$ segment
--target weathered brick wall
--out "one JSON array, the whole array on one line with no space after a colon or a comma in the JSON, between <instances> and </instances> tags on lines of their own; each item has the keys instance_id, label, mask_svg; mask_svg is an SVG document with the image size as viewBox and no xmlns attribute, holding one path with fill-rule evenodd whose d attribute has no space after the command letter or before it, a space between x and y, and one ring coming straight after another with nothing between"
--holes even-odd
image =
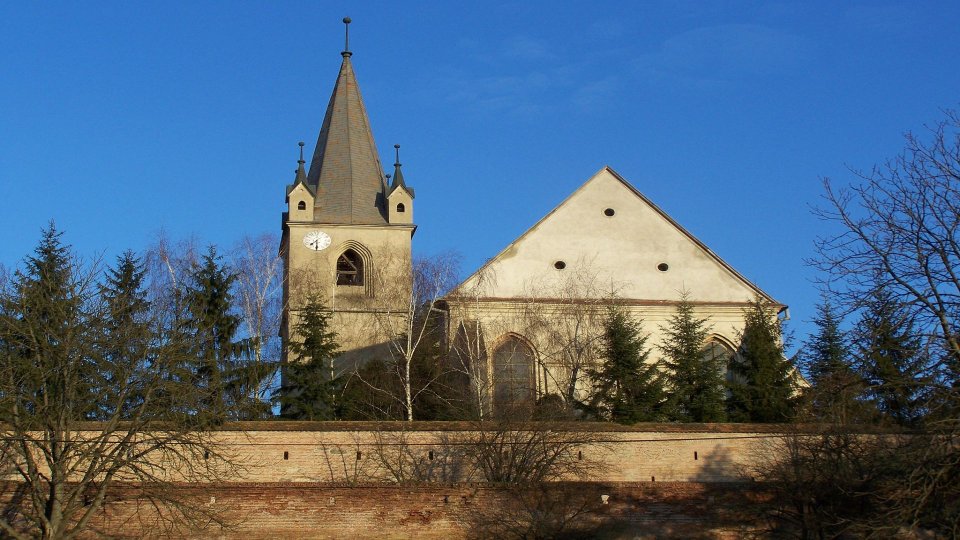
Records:
<instances>
[{"instance_id":1,"label":"weathered brick wall","mask_svg":"<svg viewBox=\"0 0 960 540\"><path fill-rule=\"evenodd\" d=\"M235 484L204 487L195 494L230 523L225 527L211 525L202 530L170 529L156 521L149 507L122 501L114 503L99 518L97 526L132 538L165 537L268 539L286 538L417 538L432 539L487 538L497 534L496 525L515 516L504 512L507 506L517 507L516 501L500 489L475 485L423 485L419 486L337 485L309 483ZM591 502L574 526L586 534L615 538L675 537L692 538L739 538L744 531L756 530L764 525L751 507L763 494L753 487L733 484L677 483L592 484L557 485L556 491L576 494ZM601 495L607 495L607 504L602 503Z\"/></svg>"},{"instance_id":2,"label":"weathered brick wall","mask_svg":"<svg viewBox=\"0 0 960 540\"><path fill-rule=\"evenodd\" d=\"M137 501L133 493L116 492L97 519L98 526L112 534L123 533L133 538L177 536L239 538L458 538L485 537L482 520L495 523L509 521L496 513L519 506L501 488L480 484L478 476L439 474L455 465L457 442L477 428L475 424L439 423L406 424L262 422L226 425L216 436L224 443L219 448L239 467L237 472L220 483L181 485L178 490L231 524L222 529L214 523L202 532L172 531L156 518L156 509ZM615 537L739 537L740 532L763 526L753 506L762 490L748 478L750 466L778 451L779 426L723 425L642 425L625 427L607 424L572 423L549 426L557 432L588 432L589 442L568 450L600 465L587 481L551 484L551 498L566 492L591 503L586 524ZM380 459L395 460L401 453L432 471L434 479L451 479L457 482L391 483ZM12 481L0 493L8 507L17 490ZM608 505L599 505L600 495L608 495Z\"/></svg>"}]
</instances>

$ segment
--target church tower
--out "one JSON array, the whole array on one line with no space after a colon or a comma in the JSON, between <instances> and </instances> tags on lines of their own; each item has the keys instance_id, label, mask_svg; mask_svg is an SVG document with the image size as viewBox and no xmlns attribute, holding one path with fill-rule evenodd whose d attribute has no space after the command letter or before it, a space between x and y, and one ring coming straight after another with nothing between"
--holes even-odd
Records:
<instances>
[{"instance_id":1,"label":"church tower","mask_svg":"<svg viewBox=\"0 0 960 540\"><path fill-rule=\"evenodd\" d=\"M311 295L318 295L332 314L331 329L337 333L344 360L351 364L379 354L389 338L397 335L397 322L408 311L411 283L411 240L416 227L413 222L413 191L404 181L399 160L399 145L395 145L396 155L392 184L382 167L352 64L347 40L339 73L328 104L308 171L304 169L303 147L293 184L287 187L281 250L285 261L284 297L285 305L280 334L285 344L292 338L299 311Z\"/></svg>"}]
</instances>

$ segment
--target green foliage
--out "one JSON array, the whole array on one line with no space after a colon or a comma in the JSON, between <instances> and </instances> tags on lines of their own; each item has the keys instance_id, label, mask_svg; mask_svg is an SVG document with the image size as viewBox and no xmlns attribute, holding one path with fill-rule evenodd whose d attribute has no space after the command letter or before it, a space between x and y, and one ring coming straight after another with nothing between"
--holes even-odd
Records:
<instances>
[{"instance_id":1,"label":"green foliage","mask_svg":"<svg viewBox=\"0 0 960 540\"><path fill-rule=\"evenodd\" d=\"M195 384L204 394L198 415L216 423L229 419L248 419L261 417L268 413L268 404L252 397L253 391L270 372L268 368L250 360L256 343L235 338L242 319L233 312L233 296L231 290L237 275L220 262L215 248L211 246L198 264L194 265L190 282L184 294L185 305L189 316L184 322L184 331L194 364L192 370Z\"/></svg>"},{"instance_id":2,"label":"green foliage","mask_svg":"<svg viewBox=\"0 0 960 540\"><path fill-rule=\"evenodd\" d=\"M101 387L101 391L106 397L94 413L94 419L108 418L112 413L110 406L115 402L114 393L130 385L122 402L123 416L128 417L144 404L146 397L143 382L136 377L138 370L146 368L148 363L155 361L153 346L154 332L149 318L150 303L147 299L144 284L145 271L142 262L132 251L125 251L117 260L116 267L107 269L105 281L98 289L103 306L101 320L102 332L97 338L97 344L103 365L94 375L94 379Z\"/></svg>"},{"instance_id":3,"label":"green foliage","mask_svg":"<svg viewBox=\"0 0 960 540\"><path fill-rule=\"evenodd\" d=\"M664 356L664 363L668 370L670 396L667 406L671 420L683 422L721 422L726 420L724 405L724 387L722 371L722 360L711 355L704 357L706 340L709 330L706 319L699 319L694 316L693 307L688 298L688 293L683 291L675 313L663 329L665 340L659 347Z\"/></svg>"},{"instance_id":4,"label":"green foliage","mask_svg":"<svg viewBox=\"0 0 960 540\"><path fill-rule=\"evenodd\" d=\"M295 338L288 343L289 357L283 373L283 382L275 398L280 404L282 417L304 420L328 420L339 419L341 414L338 396L342 391L343 381L335 375L334 359L339 355L338 335L330 329L330 315L319 296L311 295L298 313L298 321L295 327Z\"/></svg>"},{"instance_id":5,"label":"green foliage","mask_svg":"<svg viewBox=\"0 0 960 540\"><path fill-rule=\"evenodd\" d=\"M623 309L614 306L609 309L604 331L603 362L598 369L588 370L588 375L593 381L593 392L588 407L590 411L602 418L625 424L648 421L660 421L664 419L664 408L667 398L659 364L648 361L650 352L646 347L647 336L641 334L641 323L632 320Z\"/></svg>"},{"instance_id":6,"label":"green foliage","mask_svg":"<svg viewBox=\"0 0 960 540\"><path fill-rule=\"evenodd\" d=\"M783 354L780 323L769 311L762 298L758 296L744 312L745 326L740 336L741 343L737 354L733 356L728 365L729 381L728 409L731 421L768 423L787 422L795 417L799 401L795 394L792 374L793 367Z\"/></svg>"},{"instance_id":7,"label":"green foliage","mask_svg":"<svg viewBox=\"0 0 960 540\"><path fill-rule=\"evenodd\" d=\"M928 391L931 381L924 374L928 359L924 351L921 338L916 331L910 314L883 289L878 289L872 296L857 325L855 345L859 359L859 370L866 383L869 397L884 418L899 424L908 426L917 424L925 411Z\"/></svg>"},{"instance_id":8,"label":"green foliage","mask_svg":"<svg viewBox=\"0 0 960 540\"><path fill-rule=\"evenodd\" d=\"M138 258L127 252L97 286L97 270L78 263L61 241L61 234L51 225L44 233L38 247L0 293L0 453L11 479L5 496L13 496L17 502L0 515L0 528L10 537L70 538L84 535L91 519L115 499L116 482L137 483L141 500L174 520L217 522L211 510L181 499L163 472L162 463L192 463L178 471L184 478L208 480L220 474L206 467L230 468L220 458L199 459L215 450L192 417L181 413L198 410L197 388L190 379L168 368L185 364L181 348L165 347L165 340L173 334L162 333L143 289L144 274Z\"/></svg>"},{"instance_id":9,"label":"green foliage","mask_svg":"<svg viewBox=\"0 0 960 540\"><path fill-rule=\"evenodd\" d=\"M840 328L840 319L836 316L830 303L826 300L817 306L817 315L814 319L817 330L806 343L802 355L812 386L805 393L809 398L811 415L818 420L844 424L865 420L869 413L859 398L863 391L863 382L854 369L853 362L845 334Z\"/></svg>"},{"instance_id":10,"label":"green foliage","mask_svg":"<svg viewBox=\"0 0 960 540\"><path fill-rule=\"evenodd\" d=\"M3 347L4 388L2 394L3 421L37 423L37 429L43 420L52 416L60 419L60 423L85 418L98 408L90 386L96 384L97 358L91 342L96 330L91 324L87 302L89 294L87 283L83 282L68 247L61 243L61 234L52 223L44 232L34 256L27 257L24 270L15 272L11 289L2 296L0 337Z\"/></svg>"}]
</instances>

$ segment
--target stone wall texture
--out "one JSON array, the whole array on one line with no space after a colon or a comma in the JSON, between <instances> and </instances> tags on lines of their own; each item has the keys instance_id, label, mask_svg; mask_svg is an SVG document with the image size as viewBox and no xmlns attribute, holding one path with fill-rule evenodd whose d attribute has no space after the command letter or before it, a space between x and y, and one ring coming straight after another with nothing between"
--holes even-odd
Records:
<instances>
[{"instance_id":1,"label":"stone wall texture","mask_svg":"<svg viewBox=\"0 0 960 540\"><path fill-rule=\"evenodd\" d=\"M581 423L512 425L518 430L543 430L579 441L567 449L571 458L596 465L588 478L563 478L545 490L519 490L488 484L460 463L462 442L479 428L471 423L311 423L278 421L229 424L219 431L220 449L237 466L234 474L216 483L179 485L177 489L224 522L209 521L204 529L175 528L158 517L156 509L138 499L135 487L117 490L97 517L97 529L130 537L247 538L487 538L503 536L505 525L529 523L531 516L579 514L572 522L584 536L604 538L738 538L765 525L756 503L765 497L763 486L752 481L750 467L780 452L781 427L748 425L620 425ZM15 503L16 481L7 481L0 492L8 512ZM398 478L395 468L403 466L406 476Z\"/></svg>"}]
</instances>

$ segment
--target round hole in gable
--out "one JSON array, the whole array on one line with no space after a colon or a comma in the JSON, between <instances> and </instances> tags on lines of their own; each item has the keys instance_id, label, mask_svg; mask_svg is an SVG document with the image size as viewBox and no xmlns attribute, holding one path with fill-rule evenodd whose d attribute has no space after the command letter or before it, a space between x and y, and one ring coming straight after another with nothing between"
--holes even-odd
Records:
<instances>
[{"instance_id":1,"label":"round hole in gable","mask_svg":"<svg viewBox=\"0 0 960 540\"><path fill-rule=\"evenodd\" d=\"M615 215L615 210L612 208L606 208L604 211L604 215L608 217L611 217Z\"/></svg>"},{"instance_id":2,"label":"round hole in gable","mask_svg":"<svg viewBox=\"0 0 960 540\"><path fill-rule=\"evenodd\" d=\"M559 260L554 263L554 267L559 270L561 270L565 268L566 264L563 260Z\"/></svg>"},{"instance_id":3,"label":"round hole in gable","mask_svg":"<svg viewBox=\"0 0 960 540\"><path fill-rule=\"evenodd\" d=\"M661 263L657 265L657 269L662 272L666 272L669 268L669 265L666 263Z\"/></svg>"}]
</instances>

